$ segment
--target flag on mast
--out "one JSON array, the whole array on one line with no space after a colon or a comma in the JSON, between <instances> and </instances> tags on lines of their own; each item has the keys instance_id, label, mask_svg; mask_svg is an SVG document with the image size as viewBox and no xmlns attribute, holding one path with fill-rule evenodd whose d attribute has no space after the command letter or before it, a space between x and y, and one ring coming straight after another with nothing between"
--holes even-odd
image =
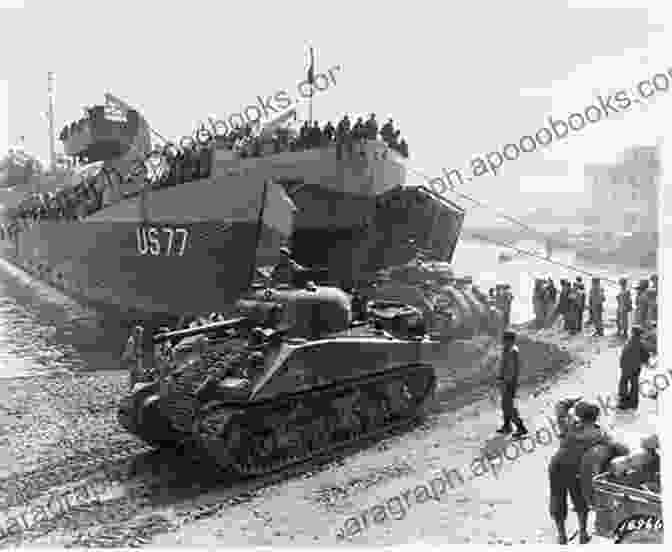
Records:
<instances>
[{"instance_id":1,"label":"flag on mast","mask_svg":"<svg viewBox=\"0 0 672 552\"><path fill-rule=\"evenodd\" d=\"M314 52L312 47L310 47L310 65L308 69L307 76L307 80L309 84L314 84L315 82L314 71Z\"/></svg>"}]
</instances>

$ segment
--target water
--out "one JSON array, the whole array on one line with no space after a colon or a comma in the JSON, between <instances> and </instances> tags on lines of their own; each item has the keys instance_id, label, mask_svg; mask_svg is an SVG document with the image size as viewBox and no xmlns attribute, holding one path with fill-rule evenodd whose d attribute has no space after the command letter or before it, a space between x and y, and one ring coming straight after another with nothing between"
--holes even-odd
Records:
<instances>
[{"instance_id":1,"label":"water","mask_svg":"<svg viewBox=\"0 0 672 552\"><path fill-rule=\"evenodd\" d=\"M0 259L0 379L5 378L68 371L113 369L118 367L120 355L128 334L117 321L94 310L83 306L59 292L34 279ZM533 317L532 292L534 278L552 276L557 283L560 278L574 278L578 273L526 256L519 256L506 263L498 263L498 254L504 250L497 246L475 241L464 241L459 243L453 264L457 275L471 275L484 291L498 283L510 283L515 297L512 312L513 323L528 321ZM628 275L631 279L649 276L648 271L597 267L576 261L572 251L558 251L554 258L569 265L575 264L586 271L617 280L622 275ZM604 285L609 304L615 305L616 287ZM543 248L542 244L525 244L528 249ZM584 275L584 281L589 284L589 276Z\"/></svg>"},{"instance_id":2,"label":"water","mask_svg":"<svg viewBox=\"0 0 672 552\"><path fill-rule=\"evenodd\" d=\"M458 243L453 262L456 276L471 275L484 292L499 283L507 283L511 285L514 296L512 307L512 323L520 323L533 319L534 315L532 300L532 295L535 278L553 278L557 288L561 278L574 280L580 274L588 293L590 286L590 278L594 276L606 278L617 282L620 277L628 277L631 286L642 278L647 278L653 273L652 269L592 265L576 258L575 252L570 250L557 250L553 252L552 260L569 266L573 266L589 274L580 272L525 255L517 255L515 251L484 242L464 240ZM618 286L603 281L608 311L615 308ZM544 251L544 243L525 240L515 247L529 251ZM511 261L500 263L498 257L503 251L515 255Z\"/></svg>"}]
</instances>

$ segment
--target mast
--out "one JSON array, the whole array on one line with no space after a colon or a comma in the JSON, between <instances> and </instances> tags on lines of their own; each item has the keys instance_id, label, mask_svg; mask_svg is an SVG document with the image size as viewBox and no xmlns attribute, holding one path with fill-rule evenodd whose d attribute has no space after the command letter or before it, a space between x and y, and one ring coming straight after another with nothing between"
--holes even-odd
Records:
<instances>
[{"instance_id":1,"label":"mast","mask_svg":"<svg viewBox=\"0 0 672 552\"><path fill-rule=\"evenodd\" d=\"M56 161L55 148L54 121L54 72L48 72L48 95L49 103L47 117L48 115L49 133L49 166L50 170L54 170Z\"/></svg>"},{"instance_id":2,"label":"mast","mask_svg":"<svg viewBox=\"0 0 672 552\"><path fill-rule=\"evenodd\" d=\"M263 219L267 201L269 184L269 180L265 179L264 184L258 218L255 246L255 253L252 259L250 270L250 274L248 282L248 287L251 287L255 275L256 263L256 259L260 241L262 236L263 224Z\"/></svg>"}]
</instances>

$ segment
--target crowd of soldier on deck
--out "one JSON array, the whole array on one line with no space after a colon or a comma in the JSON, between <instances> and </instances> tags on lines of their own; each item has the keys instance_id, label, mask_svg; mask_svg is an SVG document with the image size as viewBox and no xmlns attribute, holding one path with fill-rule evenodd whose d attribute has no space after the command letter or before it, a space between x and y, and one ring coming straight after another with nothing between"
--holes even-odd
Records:
<instances>
[{"instance_id":1,"label":"crowd of soldier on deck","mask_svg":"<svg viewBox=\"0 0 672 552\"><path fill-rule=\"evenodd\" d=\"M90 181L84 181L71 189L64 189L57 192L35 193L26 198L17 208L13 216L13 220L10 224L0 226L0 239L7 239L14 235L20 230L35 222L42 220L78 220L100 209L103 199L101 191L97 189L94 183Z\"/></svg>"},{"instance_id":2,"label":"crowd of soldier on deck","mask_svg":"<svg viewBox=\"0 0 672 552\"><path fill-rule=\"evenodd\" d=\"M606 298L600 278L593 277L590 291L586 293L582 277L578 275L573 283L563 278L558 289L551 278L536 280L533 295L533 304L535 316L535 323L538 328L554 326L561 318L564 329L571 334L583 333L584 324L594 326L594 336L604 336L604 318ZM619 283L620 288L617 296L616 312L617 336L627 338L630 324L639 326L645 330L650 329L657 324L658 278L654 273L648 280L640 280L635 289L634 303L627 278L620 278ZM589 317L584 321L586 310Z\"/></svg>"},{"instance_id":3,"label":"crowd of soldier on deck","mask_svg":"<svg viewBox=\"0 0 672 552\"><path fill-rule=\"evenodd\" d=\"M313 121L312 125L307 121L301 126L298 136L292 136L287 128L276 128L269 136L255 135L251 125L238 126L224 133L217 133L215 139L218 145L237 152L243 157L259 157L269 154L320 148L336 145L338 158L342 158L344 150L353 156L355 145L380 139L391 149L396 151L404 157L408 158L408 145L401 136L399 130L395 130L392 118L379 128L376 116L373 112L365 122L363 117L358 117L353 125L348 115L344 116L335 127L330 120L321 127L319 121Z\"/></svg>"}]
</instances>

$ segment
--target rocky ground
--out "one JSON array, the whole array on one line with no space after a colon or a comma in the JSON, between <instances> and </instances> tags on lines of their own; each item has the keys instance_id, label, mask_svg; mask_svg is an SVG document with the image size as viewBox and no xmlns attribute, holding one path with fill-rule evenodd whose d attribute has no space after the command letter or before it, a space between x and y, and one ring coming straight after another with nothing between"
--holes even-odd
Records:
<instances>
[{"instance_id":1,"label":"rocky ground","mask_svg":"<svg viewBox=\"0 0 672 552\"><path fill-rule=\"evenodd\" d=\"M553 534L547 512L546 461L555 449L554 443L513 461L502 462L496 477L492 474L468 480L427 503L419 497L403 515L365 515L366 521L344 523L353 516L362 520L362 513L434 478L443 469L459 469L466 474L474 458L505 443L492 437L500 421L491 395L493 375L488 360L495 353L495 344L485 338L466 347L444 346L435 353L440 380L438 407L423 424L345 452L327 462L302 466L287 473L256 480L229 481L173 453L152 451L116 424L117 399L127 388L127 374L116 371L61 374L6 380L0 395L0 545L51 544L62 546L138 546L151 543L163 545L332 544L349 541L358 544L391 544L411 542L552 542ZM526 362L520 409L533 430L543 427L554 401L566 396L593 396L615 390L620 342L610 337L595 339L587 335L568 338L558 330L525 331L520 345ZM69 491L71 500L56 516L35 514ZM634 421L615 414L608 422L619 427ZM81 493L72 487L96 489Z\"/></svg>"}]
</instances>

